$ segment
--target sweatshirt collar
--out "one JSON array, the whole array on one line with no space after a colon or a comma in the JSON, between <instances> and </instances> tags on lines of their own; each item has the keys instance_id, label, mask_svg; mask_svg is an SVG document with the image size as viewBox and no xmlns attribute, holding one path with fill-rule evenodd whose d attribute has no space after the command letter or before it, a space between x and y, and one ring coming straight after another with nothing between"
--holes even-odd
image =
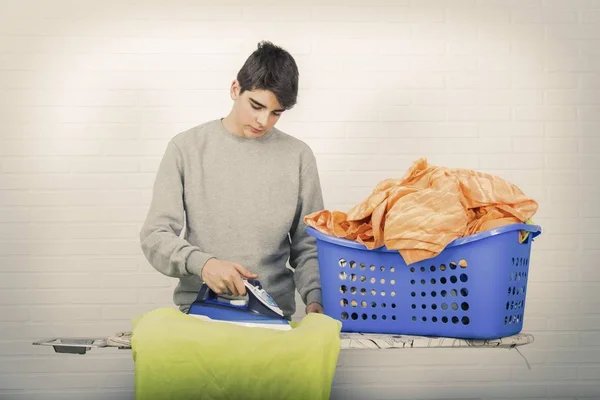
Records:
<instances>
[{"instance_id":1,"label":"sweatshirt collar","mask_svg":"<svg viewBox=\"0 0 600 400\"><path fill-rule=\"evenodd\" d=\"M239 136L234 134L225 128L222 121L224 119L222 117L214 122L217 126L217 130L221 133L225 135L235 141L248 143L251 142L263 142L269 139L273 134L274 128L266 132L263 136L256 138L248 138Z\"/></svg>"}]
</instances>

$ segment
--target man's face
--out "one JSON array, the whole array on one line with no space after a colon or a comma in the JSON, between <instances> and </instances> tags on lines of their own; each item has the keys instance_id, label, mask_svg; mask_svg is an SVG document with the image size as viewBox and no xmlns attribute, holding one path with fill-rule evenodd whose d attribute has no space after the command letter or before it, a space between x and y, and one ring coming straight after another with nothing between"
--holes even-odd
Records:
<instances>
[{"instance_id":1,"label":"man's face","mask_svg":"<svg viewBox=\"0 0 600 400\"><path fill-rule=\"evenodd\" d=\"M231 96L234 101L234 113L238 129L237 133L246 138L257 138L262 136L270 130L280 118L281 114L284 110L278 101L275 95L270 91L262 90L246 91L240 95L241 89L238 82L234 81L231 90Z\"/></svg>"}]
</instances>

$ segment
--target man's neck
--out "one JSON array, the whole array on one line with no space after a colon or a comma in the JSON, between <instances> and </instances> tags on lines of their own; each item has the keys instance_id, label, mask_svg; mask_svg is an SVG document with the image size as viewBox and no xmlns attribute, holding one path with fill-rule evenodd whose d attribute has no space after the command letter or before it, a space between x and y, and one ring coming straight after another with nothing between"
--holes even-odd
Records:
<instances>
[{"instance_id":1,"label":"man's neck","mask_svg":"<svg viewBox=\"0 0 600 400\"><path fill-rule=\"evenodd\" d=\"M235 122L230 113L228 116L222 119L222 123L225 129L231 133L237 136L243 137L243 133L241 131L239 127Z\"/></svg>"}]
</instances>

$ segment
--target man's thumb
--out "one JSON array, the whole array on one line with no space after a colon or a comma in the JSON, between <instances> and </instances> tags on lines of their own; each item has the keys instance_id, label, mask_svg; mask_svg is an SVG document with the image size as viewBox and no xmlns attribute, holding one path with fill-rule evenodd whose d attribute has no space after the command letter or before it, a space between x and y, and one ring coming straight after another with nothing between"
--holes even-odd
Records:
<instances>
[{"instance_id":1,"label":"man's thumb","mask_svg":"<svg viewBox=\"0 0 600 400\"><path fill-rule=\"evenodd\" d=\"M258 275L254 274L244 267L239 264L235 264L235 266L238 272L244 276L248 278L249 278L258 277L256 276Z\"/></svg>"}]
</instances>

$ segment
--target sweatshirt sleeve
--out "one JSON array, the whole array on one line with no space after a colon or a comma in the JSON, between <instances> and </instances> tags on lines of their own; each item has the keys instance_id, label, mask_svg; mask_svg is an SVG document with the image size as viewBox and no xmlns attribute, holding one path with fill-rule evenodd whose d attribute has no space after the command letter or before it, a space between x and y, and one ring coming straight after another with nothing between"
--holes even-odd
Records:
<instances>
[{"instance_id":1,"label":"sweatshirt sleeve","mask_svg":"<svg viewBox=\"0 0 600 400\"><path fill-rule=\"evenodd\" d=\"M185 210L183 201L184 179L184 173L181 152L172 139L168 144L158 169L153 189L153 194L148 213L140 233L140 240L142 251L149 262L156 270L167 276L178 278L193 275L201 276L201 272L204 265L213 255L202 252L200 248L191 244L180 236L184 223Z\"/></svg>"},{"instance_id":2,"label":"sweatshirt sleeve","mask_svg":"<svg viewBox=\"0 0 600 400\"><path fill-rule=\"evenodd\" d=\"M294 270L294 279L296 287L302 299L306 305L315 302L322 304L321 288L316 243L315 239L306 233L306 226L303 220L304 216L323 209L323 199L319 176L315 158L311 151L309 161L301 171L300 186L297 209L290 233L291 246L290 265Z\"/></svg>"}]
</instances>

